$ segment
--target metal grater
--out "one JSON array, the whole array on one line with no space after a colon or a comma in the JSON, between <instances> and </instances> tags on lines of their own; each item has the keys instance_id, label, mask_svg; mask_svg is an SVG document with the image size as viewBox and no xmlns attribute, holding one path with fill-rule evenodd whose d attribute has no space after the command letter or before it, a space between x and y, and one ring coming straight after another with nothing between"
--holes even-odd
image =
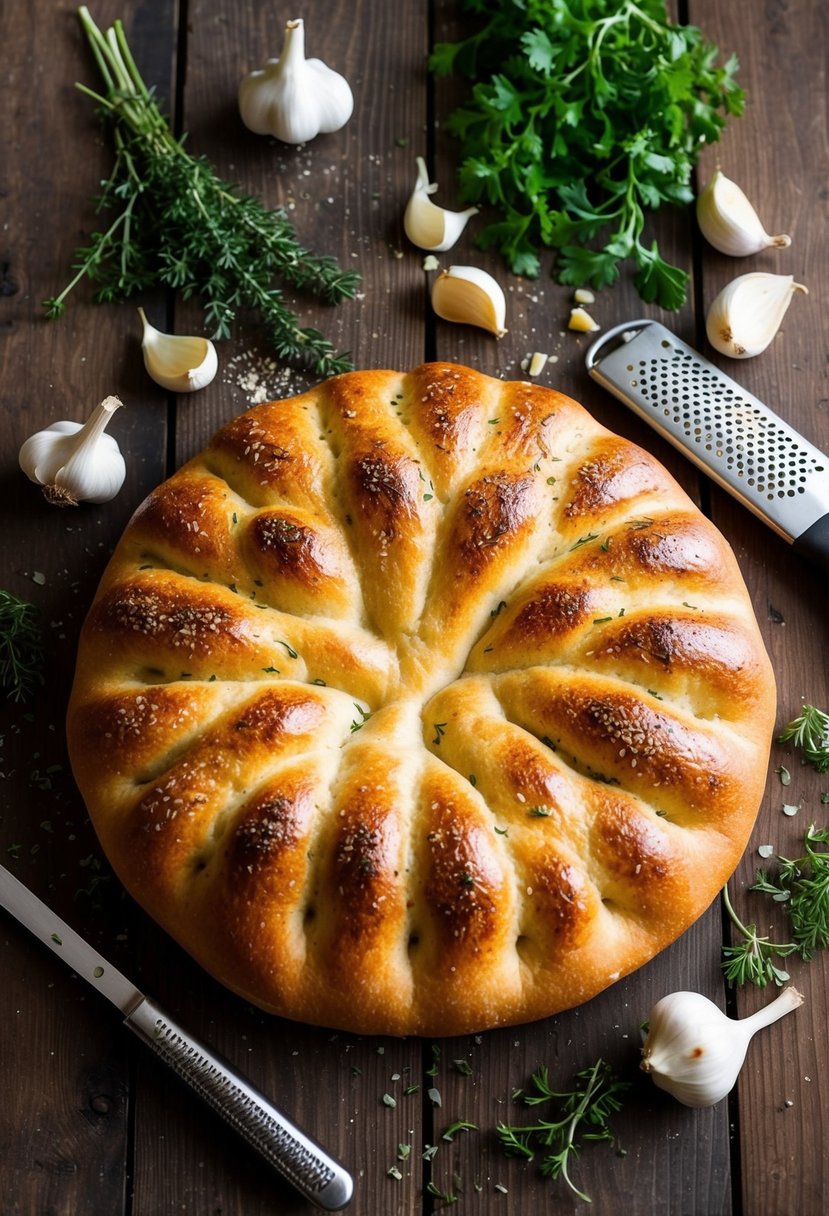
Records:
<instances>
[{"instance_id":1,"label":"metal grater","mask_svg":"<svg viewBox=\"0 0 829 1216\"><path fill-rule=\"evenodd\" d=\"M639 320L613 327L593 343L585 357L590 376L619 398L723 487L807 557L829 571L829 458L756 398L658 322Z\"/></svg>"}]
</instances>

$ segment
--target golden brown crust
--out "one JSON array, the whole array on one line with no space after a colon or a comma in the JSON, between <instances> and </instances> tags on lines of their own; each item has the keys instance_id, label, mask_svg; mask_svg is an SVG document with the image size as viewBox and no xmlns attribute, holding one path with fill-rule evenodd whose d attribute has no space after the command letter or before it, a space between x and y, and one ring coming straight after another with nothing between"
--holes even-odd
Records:
<instances>
[{"instance_id":1,"label":"golden brown crust","mask_svg":"<svg viewBox=\"0 0 829 1216\"><path fill-rule=\"evenodd\" d=\"M707 908L744 849L761 796L774 713L774 684L745 588L729 546L652 456L606 431L571 399L531 383L502 383L453 364L426 364L407 374L379 370L340 376L295 399L258 406L235 420L138 509L111 560L82 634L68 725L73 768L105 850L128 889L204 966L246 998L281 1015L363 1032L449 1034L541 1017L586 1000L669 944Z\"/></svg>"}]
</instances>

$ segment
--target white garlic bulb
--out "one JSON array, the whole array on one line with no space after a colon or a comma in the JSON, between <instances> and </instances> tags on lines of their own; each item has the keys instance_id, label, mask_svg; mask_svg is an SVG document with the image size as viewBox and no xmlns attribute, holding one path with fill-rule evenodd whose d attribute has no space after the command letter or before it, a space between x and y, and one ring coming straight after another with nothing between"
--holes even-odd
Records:
<instances>
[{"instance_id":1,"label":"white garlic bulb","mask_svg":"<svg viewBox=\"0 0 829 1216\"><path fill-rule=\"evenodd\" d=\"M268 134L290 144L305 143L321 133L332 133L345 125L353 112L353 95L345 78L318 59L306 59L304 23L302 19L287 21L282 53L279 59L269 59L264 69L253 71L241 81L238 98L240 115L246 127L258 134Z\"/></svg>"},{"instance_id":2,"label":"white garlic bulb","mask_svg":"<svg viewBox=\"0 0 829 1216\"><path fill-rule=\"evenodd\" d=\"M503 291L494 278L486 272L476 267L451 266L448 271L441 272L434 281L431 294L432 306L437 315L446 320L478 326L490 331L499 339L507 332L505 326L506 303Z\"/></svg>"},{"instance_id":3,"label":"white garlic bulb","mask_svg":"<svg viewBox=\"0 0 829 1216\"><path fill-rule=\"evenodd\" d=\"M110 500L118 493L125 479L126 467L116 440L104 431L116 410L123 404L116 396L108 396L99 404L85 424L62 420L31 436L22 445L19 455L20 466L30 480L41 486L47 501L57 506L75 506L82 501L102 503Z\"/></svg>"},{"instance_id":4,"label":"white garlic bulb","mask_svg":"<svg viewBox=\"0 0 829 1216\"><path fill-rule=\"evenodd\" d=\"M207 386L215 377L218 366L217 354L213 342L206 338L169 335L161 332L149 323L143 309L138 308L143 327L142 348L145 367L152 379L162 387L177 393L192 392Z\"/></svg>"},{"instance_id":5,"label":"white garlic bulb","mask_svg":"<svg viewBox=\"0 0 829 1216\"><path fill-rule=\"evenodd\" d=\"M711 1106L726 1096L735 1084L752 1035L804 1003L802 995L793 987L786 987L774 1001L751 1016L741 1019L730 1019L716 1005L701 994L686 991L674 992L657 1002L650 1014L648 1033L643 1046L641 1068L650 1074L655 1084L685 1105L693 1107Z\"/></svg>"},{"instance_id":6,"label":"white garlic bulb","mask_svg":"<svg viewBox=\"0 0 829 1216\"><path fill-rule=\"evenodd\" d=\"M717 169L712 179L698 197L696 207L697 219L702 233L712 246L722 253L737 257L750 255L770 247L787 248L791 243L791 238L785 234L770 236L765 230L754 208L740 187Z\"/></svg>"},{"instance_id":7,"label":"white garlic bulb","mask_svg":"<svg viewBox=\"0 0 829 1216\"><path fill-rule=\"evenodd\" d=\"M808 294L807 288L793 281L793 276L754 272L737 277L720 292L710 306L706 319L706 330L709 341L719 352L734 358L749 358L761 353L766 349L776 335L794 294L799 293Z\"/></svg>"},{"instance_id":8,"label":"white garlic bulb","mask_svg":"<svg viewBox=\"0 0 829 1216\"><path fill-rule=\"evenodd\" d=\"M404 214L404 229L409 240L421 249L436 252L447 251L457 242L470 218L478 213L478 207L471 207L461 212L450 211L434 204L429 197L439 189L436 183L430 183L426 162L419 156L416 160L417 168L417 180Z\"/></svg>"}]
</instances>

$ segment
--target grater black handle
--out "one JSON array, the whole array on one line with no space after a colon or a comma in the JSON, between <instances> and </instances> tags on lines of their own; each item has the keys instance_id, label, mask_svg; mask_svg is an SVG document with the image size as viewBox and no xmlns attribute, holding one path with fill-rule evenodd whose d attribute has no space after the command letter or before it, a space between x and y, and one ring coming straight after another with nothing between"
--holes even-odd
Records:
<instances>
[{"instance_id":1,"label":"grater black handle","mask_svg":"<svg viewBox=\"0 0 829 1216\"><path fill-rule=\"evenodd\" d=\"M829 574L829 512L815 522L793 541L793 549L798 553Z\"/></svg>"}]
</instances>

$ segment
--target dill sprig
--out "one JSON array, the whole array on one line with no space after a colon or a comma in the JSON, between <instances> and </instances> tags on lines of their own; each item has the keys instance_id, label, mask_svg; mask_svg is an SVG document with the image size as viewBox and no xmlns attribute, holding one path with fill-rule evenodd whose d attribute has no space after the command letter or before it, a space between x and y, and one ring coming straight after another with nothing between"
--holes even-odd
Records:
<instances>
[{"instance_id":1,"label":"dill sprig","mask_svg":"<svg viewBox=\"0 0 829 1216\"><path fill-rule=\"evenodd\" d=\"M540 1068L531 1077L531 1092L515 1094L527 1105L534 1106L555 1099L562 1100L557 1120L540 1120L536 1124L511 1126L499 1123L497 1131L505 1154L533 1160L539 1148L552 1150L544 1155L541 1166L541 1175L554 1179L561 1177L583 1202L591 1202L590 1197L578 1189L570 1177L570 1160L578 1156L580 1141L602 1141L613 1143L615 1139L609 1125L609 1117L621 1109L620 1094L629 1088L629 1084L616 1078L609 1064L600 1058L593 1065L576 1074L574 1089L562 1094L551 1089L546 1068Z\"/></svg>"},{"instance_id":2,"label":"dill sprig","mask_svg":"<svg viewBox=\"0 0 829 1216\"><path fill-rule=\"evenodd\" d=\"M212 338L227 338L240 307L255 309L278 356L328 376L351 368L350 356L338 353L318 329L301 326L276 282L311 293L332 304L355 295L360 276L342 269L333 257L315 255L301 244L284 210L268 210L261 201L220 178L206 157L190 155L174 135L133 60L120 20L103 34L84 5L77 12L105 85L101 94L79 84L78 88L97 102L111 123L117 160L97 199L99 211L115 212L107 229L92 233L89 245L77 250L73 278L59 294L43 303L49 318L62 315L68 294L85 277L95 284L95 300L104 303L159 286L179 290L184 298L199 297Z\"/></svg>"},{"instance_id":3,"label":"dill sprig","mask_svg":"<svg viewBox=\"0 0 829 1216\"><path fill-rule=\"evenodd\" d=\"M0 590L0 687L9 699L16 701L24 701L33 694L36 688L44 684L44 677L41 668L44 652L37 611L31 604L4 590Z\"/></svg>"},{"instance_id":4,"label":"dill sprig","mask_svg":"<svg viewBox=\"0 0 829 1216\"><path fill-rule=\"evenodd\" d=\"M788 724L779 736L778 741L782 743L792 741L795 747L800 748L809 762L821 773L829 770L829 714L811 705L804 704L802 713Z\"/></svg>"}]
</instances>

